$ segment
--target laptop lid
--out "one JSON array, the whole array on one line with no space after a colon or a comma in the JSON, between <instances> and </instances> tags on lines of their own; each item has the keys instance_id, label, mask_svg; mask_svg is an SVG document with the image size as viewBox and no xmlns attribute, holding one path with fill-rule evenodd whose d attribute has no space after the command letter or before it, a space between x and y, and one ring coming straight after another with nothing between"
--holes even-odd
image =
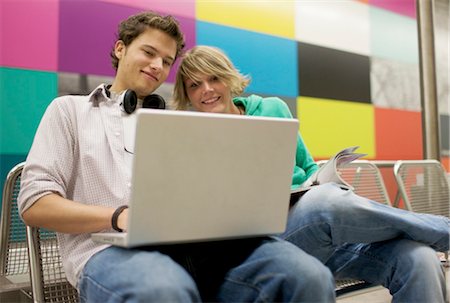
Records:
<instances>
[{"instance_id":1,"label":"laptop lid","mask_svg":"<svg viewBox=\"0 0 450 303\"><path fill-rule=\"evenodd\" d=\"M291 181L295 158L298 123L297 119L289 119L162 110L140 109L137 113L137 119L131 193L127 237L125 246L215 240L272 234L283 232L285 228L289 205ZM106 243L118 243L108 239Z\"/></svg>"}]
</instances>

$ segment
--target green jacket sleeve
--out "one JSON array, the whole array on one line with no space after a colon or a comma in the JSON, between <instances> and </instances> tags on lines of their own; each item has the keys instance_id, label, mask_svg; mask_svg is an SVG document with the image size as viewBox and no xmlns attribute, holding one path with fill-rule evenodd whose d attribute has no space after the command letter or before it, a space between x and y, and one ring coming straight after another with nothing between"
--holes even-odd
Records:
<instances>
[{"instance_id":1,"label":"green jacket sleeve","mask_svg":"<svg viewBox=\"0 0 450 303\"><path fill-rule=\"evenodd\" d=\"M292 188L295 188L302 184L304 181L318 169L318 167L313 158L309 152L299 132L297 139L297 144L295 164L293 175L292 184ZM292 115L286 103L282 100L278 98L266 98L273 102L263 102L268 106L273 108L267 108L272 114L274 116L289 118L292 118Z\"/></svg>"}]
</instances>

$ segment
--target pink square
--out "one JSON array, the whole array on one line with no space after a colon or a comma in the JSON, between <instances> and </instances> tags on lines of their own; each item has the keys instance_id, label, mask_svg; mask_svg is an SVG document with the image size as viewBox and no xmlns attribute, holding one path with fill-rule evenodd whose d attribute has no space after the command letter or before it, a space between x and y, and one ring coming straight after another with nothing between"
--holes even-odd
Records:
<instances>
[{"instance_id":1,"label":"pink square","mask_svg":"<svg viewBox=\"0 0 450 303\"><path fill-rule=\"evenodd\" d=\"M375 6L391 11L395 13L401 14L409 17L416 18L416 13L415 0L370 0L367 2L371 5Z\"/></svg>"},{"instance_id":2,"label":"pink square","mask_svg":"<svg viewBox=\"0 0 450 303\"><path fill-rule=\"evenodd\" d=\"M0 20L2 51L1 49L0 65L3 66L52 71L56 71L58 64L58 14L59 0L2 0L1 5Z\"/></svg>"}]
</instances>

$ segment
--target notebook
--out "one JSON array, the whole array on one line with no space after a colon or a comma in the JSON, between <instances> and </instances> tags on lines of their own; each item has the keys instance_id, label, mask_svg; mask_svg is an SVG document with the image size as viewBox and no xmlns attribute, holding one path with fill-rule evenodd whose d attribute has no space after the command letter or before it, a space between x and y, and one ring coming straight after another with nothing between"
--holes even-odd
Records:
<instances>
[{"instance_id":1,"label":"notebook","mask_svg":"<svg viewBox=\"0 0 450 303\"><path fill-rule=\"evenodd\" d=\"M127 247L133 247L142 245L186 243L199 241L218 240L276 234L285 230L289 206L291 181L295 160L298 120L294 119L261 117L180 111L145 109L139 109L137 115L130 201L129 200L128 230L124 233L95 233L91 235L94 241Z\"/></svg>"}]
</instances>

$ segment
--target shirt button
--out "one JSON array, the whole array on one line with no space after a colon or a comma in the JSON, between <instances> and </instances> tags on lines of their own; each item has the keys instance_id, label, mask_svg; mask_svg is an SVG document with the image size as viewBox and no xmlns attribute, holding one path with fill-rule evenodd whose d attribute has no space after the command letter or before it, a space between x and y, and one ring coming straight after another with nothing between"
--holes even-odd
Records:
<instances>
[{"instance_id":1,"label":"shirt button","mask_svg":"<svg viewBox=\"0 0 450 303\"><path fill-rule=\"evenodd\" d=\"M131 182L128 182L127 184L128 188L131 188Z\"/></svg>"},{"instance_id":2,"label":"shirt button","mask_svg":"<svg viewBox=\"0 0 450 303\"><path fill-rule=\"evenodd\" d=\"M116 136L120 136L120 132L116 132L115 134Z\"/></svg>"}]
</instances>

